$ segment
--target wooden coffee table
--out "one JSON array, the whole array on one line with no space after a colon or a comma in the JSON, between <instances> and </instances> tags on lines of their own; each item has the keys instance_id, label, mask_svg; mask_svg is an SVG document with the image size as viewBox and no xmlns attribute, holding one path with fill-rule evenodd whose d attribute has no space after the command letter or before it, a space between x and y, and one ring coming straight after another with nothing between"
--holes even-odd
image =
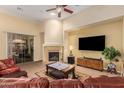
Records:
<instances>
[{"instance_id":1,"label":"wooden coffee table","mask_svg":"<svg viewBox=\"0 0 124 93\"><path fill-rule=\"evenodd\" d=\"M64 76L64 78L68 78L68 76L71 72L72 76L72 78L75 78L75 66L73 65L67 64L60 62L55 62L47 64L46 65L46 73L48 76L51 69L53 72L57 71L58 75L60 73L62 73ZM60 74L60 75L61 75L62 74ZM56 77L55 76L55 78L56 78Z\"/></svg>"}]
</instances>

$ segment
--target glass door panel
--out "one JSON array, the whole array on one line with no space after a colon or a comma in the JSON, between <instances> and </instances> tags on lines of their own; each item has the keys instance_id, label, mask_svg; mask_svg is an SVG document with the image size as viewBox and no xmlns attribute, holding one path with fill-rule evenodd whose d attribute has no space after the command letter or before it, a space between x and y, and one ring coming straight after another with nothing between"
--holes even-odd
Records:
<instances>
[{"instance_id":1,"label":"glass door panel","mask_svg":"<svg viewBox=\"0 0 124 93\"><path fill-rule=\"evenodd\" d=\"M29 35L18 34L12 33L8 33L8 57L12 57L15 61L17 63L21 63L26 62L33 61L33 52L34 48L33 47L34 41L34 37Z\"/></svg>"}]
</instances>

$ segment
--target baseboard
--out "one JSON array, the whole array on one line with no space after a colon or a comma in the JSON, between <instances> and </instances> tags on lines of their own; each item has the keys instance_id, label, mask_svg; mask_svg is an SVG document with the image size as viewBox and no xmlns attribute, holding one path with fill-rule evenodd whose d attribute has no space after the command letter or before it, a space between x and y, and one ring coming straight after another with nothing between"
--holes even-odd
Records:
<instances>
[{"instance_id":1,"label":"baseboard","mask_svg":"<svg viewBox=\"0 0 124 93\"><path fill-rule=\"evenodd\" d=\"M43 62L43 60L36 60L38 61L33 61L36 62Z\"/></svg>"}]
</instances>

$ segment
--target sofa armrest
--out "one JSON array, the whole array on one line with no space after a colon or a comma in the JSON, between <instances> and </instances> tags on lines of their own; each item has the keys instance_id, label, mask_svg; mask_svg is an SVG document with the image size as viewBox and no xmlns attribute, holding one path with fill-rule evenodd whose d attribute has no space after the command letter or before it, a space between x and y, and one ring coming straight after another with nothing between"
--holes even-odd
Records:
<instances>
[{"instance_id":1,"label":"sofa armrest","mask_svg":"<svg viewBox=\"0 0 124 93\"><path fill-rule=\"evenodd\" d=\"M43 77L39 78L30 78L32 79L28 78L0 78L0 88L48 88L49 86L49 82L47 78Z\"/></svg>"},{"instance_id":2,"label":"sofa armrest","mask_svg":"<svg viewBox=\"0 0 124 93\"><path fill-rule=\"evenodd\" d=\"M0 71L0 76L6 75L14 72L21 71L20 69L21 68L17 66L13 66L13 67L5 69Z\"/></svg>"}]
</instances>

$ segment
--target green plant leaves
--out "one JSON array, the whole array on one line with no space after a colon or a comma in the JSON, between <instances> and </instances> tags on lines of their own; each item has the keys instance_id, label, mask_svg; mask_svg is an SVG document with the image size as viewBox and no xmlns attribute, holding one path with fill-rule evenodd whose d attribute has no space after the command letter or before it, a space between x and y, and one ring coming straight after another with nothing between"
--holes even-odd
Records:
<instances>
[{"instance_id":1,"label":"green plant leaves","mask_svg":"<svg viewBox=\"0 0 124 93\"><path fill-rule=\"evenodd\" d=\"M102 53L103 56L104 54L104 58L107 60L110 60L111 61L115 59L116 57L121 56L121 53L113 47L108 48L110 47L106 47Z\"/></svg>"}]
</instances>

